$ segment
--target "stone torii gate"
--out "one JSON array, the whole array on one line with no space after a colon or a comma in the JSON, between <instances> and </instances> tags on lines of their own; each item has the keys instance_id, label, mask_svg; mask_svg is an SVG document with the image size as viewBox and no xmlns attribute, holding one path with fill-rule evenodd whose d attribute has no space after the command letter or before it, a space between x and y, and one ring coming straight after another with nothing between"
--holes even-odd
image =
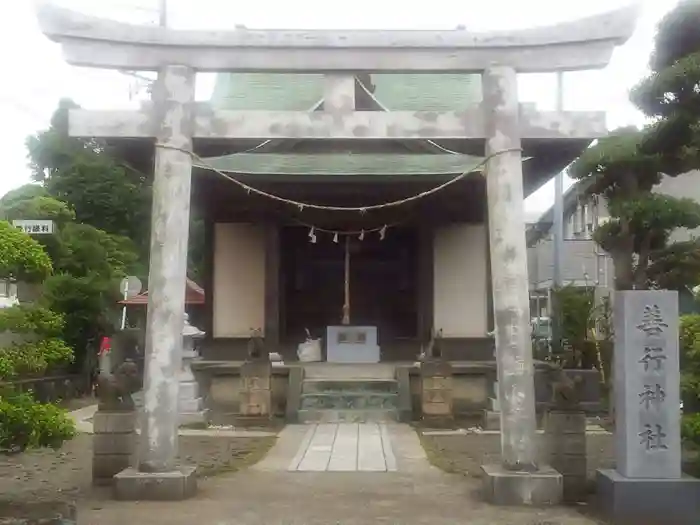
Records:
<instances>
[{"instance_id":1,"label":"stone torii gate","mask_svg":"<svg viewBox=\"0 0 700 525\"><path fill-rule=\"evenodd\" d=\"M465 31L280 30L184 31L117 23L42 4L37 11L43 33L62 45L65 58L71 65L159 72L152 103L139 111L71 111L69 128L72 136L156 140L156 155L153 197L144 412L138 469L117 475L118 497L147 499L171 490L170 498L190 496L194 490L193 470L176 466L178 381L174 379L180 367L187 256L193 140L199 145L237 139L464 139L484 143L487 157L487 191L491 261L497 261L492 270L497 363L501 405L501 465L484 466L487 494L492 501L524 504L557 502L561 492L561 475L537 463L534 376L530 337L530 317L523 203L521 139L594 139L606 133L604 112L541 111L518 104L517 72L556 72L606 67L614 48L630 37L637 15L635 6L547 28L476 34ZM273 111L219 111L195 102L195 76L198 71L324 73L324 111L313 112ZM480 73L484 93L482 104L463 111L355 111L355 74L359 72ZM148 487L161 487L153 495Z\"/></svg>"}]
</instances>

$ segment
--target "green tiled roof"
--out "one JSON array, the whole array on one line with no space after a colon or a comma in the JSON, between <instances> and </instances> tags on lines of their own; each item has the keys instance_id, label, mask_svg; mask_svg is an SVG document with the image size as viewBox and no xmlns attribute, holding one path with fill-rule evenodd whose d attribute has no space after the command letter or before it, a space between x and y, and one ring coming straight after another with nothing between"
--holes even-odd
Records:
<instances>
[{"instance_id":1,"label":"green tiled roof","mask_svg":"<svg viewBox=\"0 0 700 525\"><path fill-rule=\"evenodd\" d=\"M218 108L233 110L278 110L301 111L309 110L322 99L323 94L322 75L316 74L295 74L297 75L270 73L238 73L234 74L219 74L211 98L211 104Z\"/></svg>"},{"instance_id":2,"label":"green tiled roof","mask_svg":"<svg viewBox=\"0 0 700 525\"><path fill-rule=\"evenodd\" d=\"M372 76L372 82L376 87L374 95L387 109L397 111L416 111L421 110L438 111L461 110L480 102L482 97L480 79L480 75L448 74L435 75L431 74L378 74Z\"/></svg>"},{"instance_id":3,"label":"green tiled roof","mask_svg":"<svg viewBox=\"0 0 700 525\"><path fill-rule=\"evenodd\" d=\"M482 158L465 155L435 154L368 154L359 151L350 153L301 154L287 153L253 153L237 154L206 160L217 169L246 174L316 175L398 175L458 174L477 165ZM218 75L211 101L215 107L231 110L270 110L309 111L321 101L323 96L323 79L321 74L237 73ZM370 75L375 88L374 97L389 110L459 110L479 102L481 98L479 75L383 74Z\"/></svg>"},{"instance_id":4,"label":"green tiled roof","mask_svg":"<svg viewBox=\"0 0 700 525\"><path fill-rule=\"evenodd\" d=\"M478 166L483 158L465 155L431 154L354 154L344 153L322 154L248 153L206 159L207 164L219 170L245 174L314 175L397 175L455 174L473 170Z\"/></svg>"},{"instance_id":5,"label":"green tiled roof","mask_svg":"<svg viewBox=\"0 0 700 525\"><path fill-rule=\"evenodd\" d=\"M323 98L323 76L318 74L248 73L218 74L211 101L214 106L224 109L237 110L293 110L302 111L310 109ZM480 75L448 74L437 75L431 74L371 74L371 80L376 88L374 94L376 98L390 110L430 110L434 111L463 109L481 101Z\"/></svg>"}]
</instances>

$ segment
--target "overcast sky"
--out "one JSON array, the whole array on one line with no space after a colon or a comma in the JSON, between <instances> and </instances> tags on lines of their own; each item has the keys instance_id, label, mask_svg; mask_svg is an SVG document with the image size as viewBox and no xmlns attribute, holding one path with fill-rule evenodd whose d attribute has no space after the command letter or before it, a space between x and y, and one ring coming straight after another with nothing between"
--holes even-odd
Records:
<instances>
[{"instance_id":1,"label":"overcast sky","mask_svg":"<svg viewBox=\"0 0 700 525\"><path fill-rule=\"evenodd\" d=\"M259 0L255 2L238 2L230 0L168 0L168 24L174 28L189 29L225 29L241 23L251 28L297 28L452 29L461 24L472 30L508 29L550 24L606 11L628 4L635 0L587 0L583 2L547 0L435 0L412 3L384 0L354 0L350 2L333 2L326 0ZM5 15L0 23L0 43L5 79L0 85L0 107L5 123L0 129L0 149L4 163L0 186L0 195L27 182L29 178L24 143L26 136L46 127L60 97L70 97L88 109L128 108L138 105L139 96L132 96L135 81L119 73L70 67L63 62L59 48L40 33L34 15L32 0L4 0L4 4L13 4L12 10L5 6ZM661 16L676 4L676 0L646 0L635 34L627 44L617 50L609 67L603 71L569 73L565 75L565 108L571 110L608 110L608 128L643 123L643 118L627 101L627 92L645 73L656 25ZM57 4L92 14L138 23L157 24L159 0L53 0ZM543 109L553 109L555 102L555 80L553 75L522 75L519 88L522 101L536 103ZM550 183L529 198L525 206L530 215L543 211L552 203L554 185ZM198 99L208 99L213 83L213 75L201 75L198 79Z\"/></svg>"}]
</instances>

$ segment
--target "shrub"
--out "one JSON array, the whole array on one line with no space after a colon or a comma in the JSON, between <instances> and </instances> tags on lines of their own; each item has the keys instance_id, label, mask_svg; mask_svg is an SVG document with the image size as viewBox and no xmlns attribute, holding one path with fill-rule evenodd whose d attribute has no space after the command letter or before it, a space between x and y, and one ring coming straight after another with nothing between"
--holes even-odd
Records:
<instances>
[{"instance_id":1,"label":"shrub","mask_svg":"<svg viewBox=\"0 0 700 525\"><path fill-rule=\"evenodd\" d=\"M33 305L18 305L0 310L0 332L11 332L21 338L23 342L14 342L0 349L0 379L8 379L20 374L33 373L42 373L52 366L72 361L74 352L58 336L65 325L62 316L44 308Z\"/></svg>"},{"instance_id":2,"label":"shrub","mask_svg":"<svg viewBox=\"0 0 700 525\"><path fill-rule=\"evenodd\" d=\"M566 368L575 368L586 369L599 368L598 351L595 341L591 340L592 330L595 326L595 297L592 289L568 285L552 291L555 306L554 321L560 323L561 337L561 347L557 348L556 341L554 348L559 350L560 355L555 355L554 359L559 362Z\"/></svg>"},{"instance_id":3,"label":"shrub","mask_svg":"<svg viewBox=\"0 0 700 525\"><path fill-rule=\"evenodd\" d=\"M0 221L0 277L35 282L41 281L52 273L52 264L48 255L38 242L6 221Z\"/></svg>"},{"instance_id":4,"label":"shrub","mask_svg":"<svg viewBox=\"0 0 700 525\"><path fill-rule=\"evenodd\" d=\"M62 409L52 404L37 403L29 393L19 393L10 390L0 393L0 449L0 453L17 453L29 448L47 447L58 448L66 440L72 438L75 434L75 427L73 422Z\"/></svg>"},{"instance_id":5,"label":"shrub","mask_svg":"<svg viewBox=\"0 0 700 525\"><path fill-rule=\"evenodd\" d=\"M680 336L681 366L681 389L684 402L687 403L687 409L691 411L697 411L700 406L700 314L693 314L680 317Z\"/></svg>"},{"instance_id":6,"label":"shrub","mask_svg":"<svg viewBox=\"0 0 700 525\"><path fill-rule=\"evenodd\" d=\"M700 447L700 413L693 414L684 415L682 419L681 432L683 440L697 447Z\"/></svg>"},{"instance_id":7,"label":"shrub","mask_svg":"<svg viewBox=\"0 0 700 525\"><path fill-rule=\"evenodd\" d=\"M58 335L62 332L64 325L63 317L47 309L32 304L0 309L0 332L11 332L19 340L0 348L0 382L24 373L43 373L52 366L72 360L73 352ZM31 394L17 392L6 384L0 394L0 452L5 453L19 452L28 448L49 446L56 447L74 435L75 429L72 421L63 410L52 404L38 403ZM6 279L13 278L30 282L40 282L52 273L51 260L40 244L23 232L15 228L6 221L0 221L0 278Z\"/></svg>"},{"instance_id":8,"label":"shrub","mask_svg":"<svg viewBox=\"0 0 700 525\"><path fill-rule=\"evenodd\" d=\"M43 373L52 366L71 361L73 356L72 350L59 338L54 336L63 329L63 317L46 309L32 305L21 305L0 310L0 331L10 331L23 338L24 342L16 342L0 349L0 380L6 380L22 374L31 373ZM30 393L19 393L7 387L0 394L0 453L13 453L36 447L58 447L64 440L72 438L75 432L73 423L63 410L52 404L38 403Z\"/></svg>"}]
</instances>

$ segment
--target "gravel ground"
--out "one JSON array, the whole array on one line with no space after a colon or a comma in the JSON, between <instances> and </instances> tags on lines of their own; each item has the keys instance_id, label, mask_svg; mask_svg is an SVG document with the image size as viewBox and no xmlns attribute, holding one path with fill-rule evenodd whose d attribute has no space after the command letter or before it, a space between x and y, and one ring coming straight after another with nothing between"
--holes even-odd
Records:
<instances>
[{"instance_id":1,"label":"gravel ground","mask_svg":"<svg viewBox=\"0 0 700 525\"><path fill-rule=\"evenodd\" d=\"M440 436L422 435L421 440L431 462L439 468L447 472L456 473L474 477L480 477L480 466L486 463L496 463L500 461L500 434L468 434L466 435ZM589 480L594 480L596 469L607 469L615 467L614 452L614 436L610 434L596 434L587 434L587 468ZM684 471L696 477L700 473L700 454L696 451L684 450Z\"/></svg>"},{"instance_id":2,"label":"gravel ground","mask_svg":"<svg viewBox=\"0 0 700 525\"><path fill-rule=\"evenodd\" d=\"M476 434L442 436L428 435L422 435L421 440L430 461L439 468L448 472L461 474L473 477L480 477L480 465L500 462L500 434ZM589 478L594 479L596 469L614 467L613 435L608 434L588 434L587 439L587 467Z\"/></svg>"},{"instance_id":3,"label":"gravel ground","mask_svg":"<svg viewBox=\"0 0 700 525\"><path fill-rule=\"evenodd\" d=\"M82 525L123 525L128 522L143 525L188 525L194 523L206 525L365 525L372 523L391 525L453 525L460 522L476 525L592 525L597 522L572 509L562 507L542 509L493 507L480 501L478 480L443 472L430 466L423 455L417 438L411 427L397 426L392 432L392 441L400 472L383 473L289 473L285 468L296 451L306 430L279 436L278 445L265 461L249 469L231 472L258 459L275 438L180 437L181 462L197 463L207 472L222 473L202 480L196 498L182 502L118 502L111 499L109 490L90 488L91 438L85 434L66 444L61 451L37 451L6 459L0 465L0 489L5 498L27 501L64 498L78 502L78 523ZM462 463L466 464L470 455L480 454L468 461L480 463L482 455L491 453L490 439L472 440L488 436L456 436L457 441L473 441L462 454ZM445 439L435 438L441 444Z\"/></svg>"},{"instance_id":4,"label":"gravel ground","mask_svg":"<svg viewBox=\"0 0 700 525\"><path fill-rule=\"evenodd\" d=\"M14 456L0 456L0 517L2 513L2 505L11 502L20 502L63 499L76 500L91 498L96 495L91 485L92 435L81 434L56 451L48 449L37 450ZM227 472L231 472L259 460L274 443L276 438L242 438L181 436L179 444L180 450L179 459L182 464L198 464L200 476L204 477Z\"/></svg>"}]
</instances>

